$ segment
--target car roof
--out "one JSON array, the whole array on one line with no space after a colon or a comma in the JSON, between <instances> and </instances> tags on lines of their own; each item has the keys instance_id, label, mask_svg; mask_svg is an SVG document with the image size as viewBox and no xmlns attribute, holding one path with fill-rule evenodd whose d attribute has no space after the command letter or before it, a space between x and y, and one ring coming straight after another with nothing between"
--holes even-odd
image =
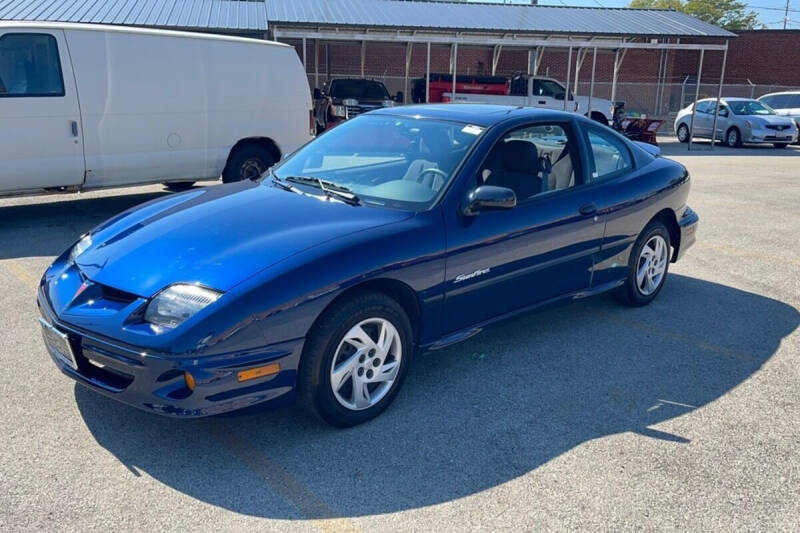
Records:
<instances>
[{"instance_id":1,"label":"car roof","mask_svg":"<svg viewBox=\"0 0 800 533\"><path fill-rule=\"evenodd\" d=\"M420 104L403 106L382 108L371 112L369 114L389 115L446 120L487 127L517 118L529 118L533 120L560 120L582 118L578 115L562 111L525 107L482 104Z\"/></svg>"},{"instance_id":2,"label":"car roof","mask_svg":"<svg viewBox=\"0 0 800 533\"><path fill-rule=\"evenodd\" d=\"M720 99L724 102L739 101L757 101L756 99L744 97L723 97ZM707 98L699 100L699 102L710 101L715 101L718 99L714 98Z\"/></svg>"},{"instance_id":3,"label":"car roof","mask_svg":"<svg viewBox=\"0 0 800 533\"><path fill-rule=\"evenodd\" d=\"M146 35L187 38L248 43L280 47L291 47L288 44L256 38L203 32L185 31L174 29L166 29L131 26L85 23L42 21L16 21L0 20L0 29L68 30L124 33Z\"/></svg>"},{"instance_id":4,"label":"car roof","mask_svg":"<svg viewBox=\"0 0 800 533\"><path fill-rule=\"evenodd\" d=\"M796 91L784 91L774 92L763 95L759 97L759 99L767 96L786 95L796 95L800 94L800 91L794 90Z\"/></svg>"}]
</instances>

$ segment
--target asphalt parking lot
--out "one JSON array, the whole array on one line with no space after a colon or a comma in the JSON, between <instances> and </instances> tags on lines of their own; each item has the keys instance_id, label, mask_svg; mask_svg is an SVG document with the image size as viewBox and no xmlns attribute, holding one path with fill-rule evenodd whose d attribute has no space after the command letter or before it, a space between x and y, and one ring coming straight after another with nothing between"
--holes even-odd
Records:
<instances>
[{"instance_id":1,"label":"asphalt parking lot","mask_svg":"<svg viewBox=\"0 0 800 533\"><path fill-rule=\"evenodd\" d=\"M0 200L0 480L0 531L110 531L151 530L231 531L413 531L590 529L615 530L796 530L800 521L800 205L800 147L731 149L700 143L689 153L674 141L666 141L662 150L689 167L694 179L689 203L702 217L697 244L672 268L664 290L651 306L633 310L602 296L523 317L496 327L464 343L417 358L398 400L379 419L349 430L331 430L293 407L276 411L191 421L172 420L133 410L79 387L55 370L41 342L34 290L47 264L82 233L121 210L167 193L159 186L71 195Z\"/></svg>"}]
</instances>

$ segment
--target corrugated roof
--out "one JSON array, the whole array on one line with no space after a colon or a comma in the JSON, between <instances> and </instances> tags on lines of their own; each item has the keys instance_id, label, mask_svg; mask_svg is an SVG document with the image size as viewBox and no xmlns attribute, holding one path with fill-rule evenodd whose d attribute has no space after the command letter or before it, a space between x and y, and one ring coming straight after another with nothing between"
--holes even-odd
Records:
<instances>
[{"instance_id":1,"label":"corrugated roof","mask_svg":"<svg viewBox=\"0 0 800 533\"><path fill-rule=\"evenodd\" d=\"M654 37L658 36L735 37L732 33L685 14L674 11L646 9L573 7L427 1L385 0L266 0L268 21L272 24L303 24L363 26L418 29L486 30L559 34L617 35Z\"/></svg>"},{"instance_id":2,"label":"corrugated roof","mask_svg":"<svg viewBox=\"0 0 800 533\"><path fill-rule=\"evenodd\" d=\"M0 0L0 20L24 20L93 23L197 29L240 31L251 30L264 32L267 28L267 19L264 1L228 0Z\"/></svg>"}]
</instances>

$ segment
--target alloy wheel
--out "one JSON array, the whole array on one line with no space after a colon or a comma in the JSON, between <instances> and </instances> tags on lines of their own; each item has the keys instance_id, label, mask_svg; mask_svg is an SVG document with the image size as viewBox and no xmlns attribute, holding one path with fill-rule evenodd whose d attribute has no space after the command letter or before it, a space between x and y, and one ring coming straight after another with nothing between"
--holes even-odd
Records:
<instances>
[{"instance_id":1,"label":"alloy wheel","mask_svg":"<svg viewBox=\"0 0 800 533\"><path fill-rule=\"evenodd\" d=\"M642 248L637 265L636 276L636 284L638 289L642 295L648 296L654 293L660 286L664 278L668 260L668 246L663 236L659 235L653 235Z\"/></svg>"},{"instance_id":2,"label":"alloy wheel","mask_svg":"<svg viewBox=\"0 0 800 533\"><path fill-rule=\"evenodd\" d=\"M395 326L388 320L376 317L363 320L351 328L344 336L337 348L330 368L330 382L332 391L337 401L346 408L352 410L362 410L370 408L382 400L391 389L398 375L402 358L403 349L400 335Z\"/></svg>"}]
</instances>

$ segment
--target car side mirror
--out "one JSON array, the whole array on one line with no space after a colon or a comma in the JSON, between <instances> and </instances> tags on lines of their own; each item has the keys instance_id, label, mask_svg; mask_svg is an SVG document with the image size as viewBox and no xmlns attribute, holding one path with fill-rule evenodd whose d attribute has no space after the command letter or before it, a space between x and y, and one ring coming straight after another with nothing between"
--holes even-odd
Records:
<instances>
[{"instance_id":1,"label":"car side mirror","mask_svg":"<svg viewBox=\"0 0 800 533\"><path fill-rule=\"evenodd\" d=\"M728 117L729 113L727 109L721 109L719 112L719 116L726 117Z\"/></svg>"},{"instance_id":2,"label":"car side mirror","mask_svg":"<svg viewBox=\"0 0 800 533\"><path fill-rule=\"evenodd\" d=\"M322 98L322 93L320 89L319 88L315 88L313 92L313 99L317 100Z\"/></svg>"},{"instance_id":3,"label":"car side mirror","mask_svg":"<svg viewBox=\"0 0 800 533\"><path fill-rule=\"evenodd\" d=\"M404 103L404 92L402 91L398 91L396 94L395 98L395 102L400 103Z\"/></svg>"},{"instance_id":4,"label":"car side mirror","mask_svg":"<svg viewBox=\"0 0 800 533\"><path fill-rule=\"evenodd\" d=\"M510 209L516 207L517 201L514 191L508 188L488 185L484 185L476 188L469 193L462 211L465 216L474 216L483 211L493 211Z\"/></svg>"}]
</instances>

